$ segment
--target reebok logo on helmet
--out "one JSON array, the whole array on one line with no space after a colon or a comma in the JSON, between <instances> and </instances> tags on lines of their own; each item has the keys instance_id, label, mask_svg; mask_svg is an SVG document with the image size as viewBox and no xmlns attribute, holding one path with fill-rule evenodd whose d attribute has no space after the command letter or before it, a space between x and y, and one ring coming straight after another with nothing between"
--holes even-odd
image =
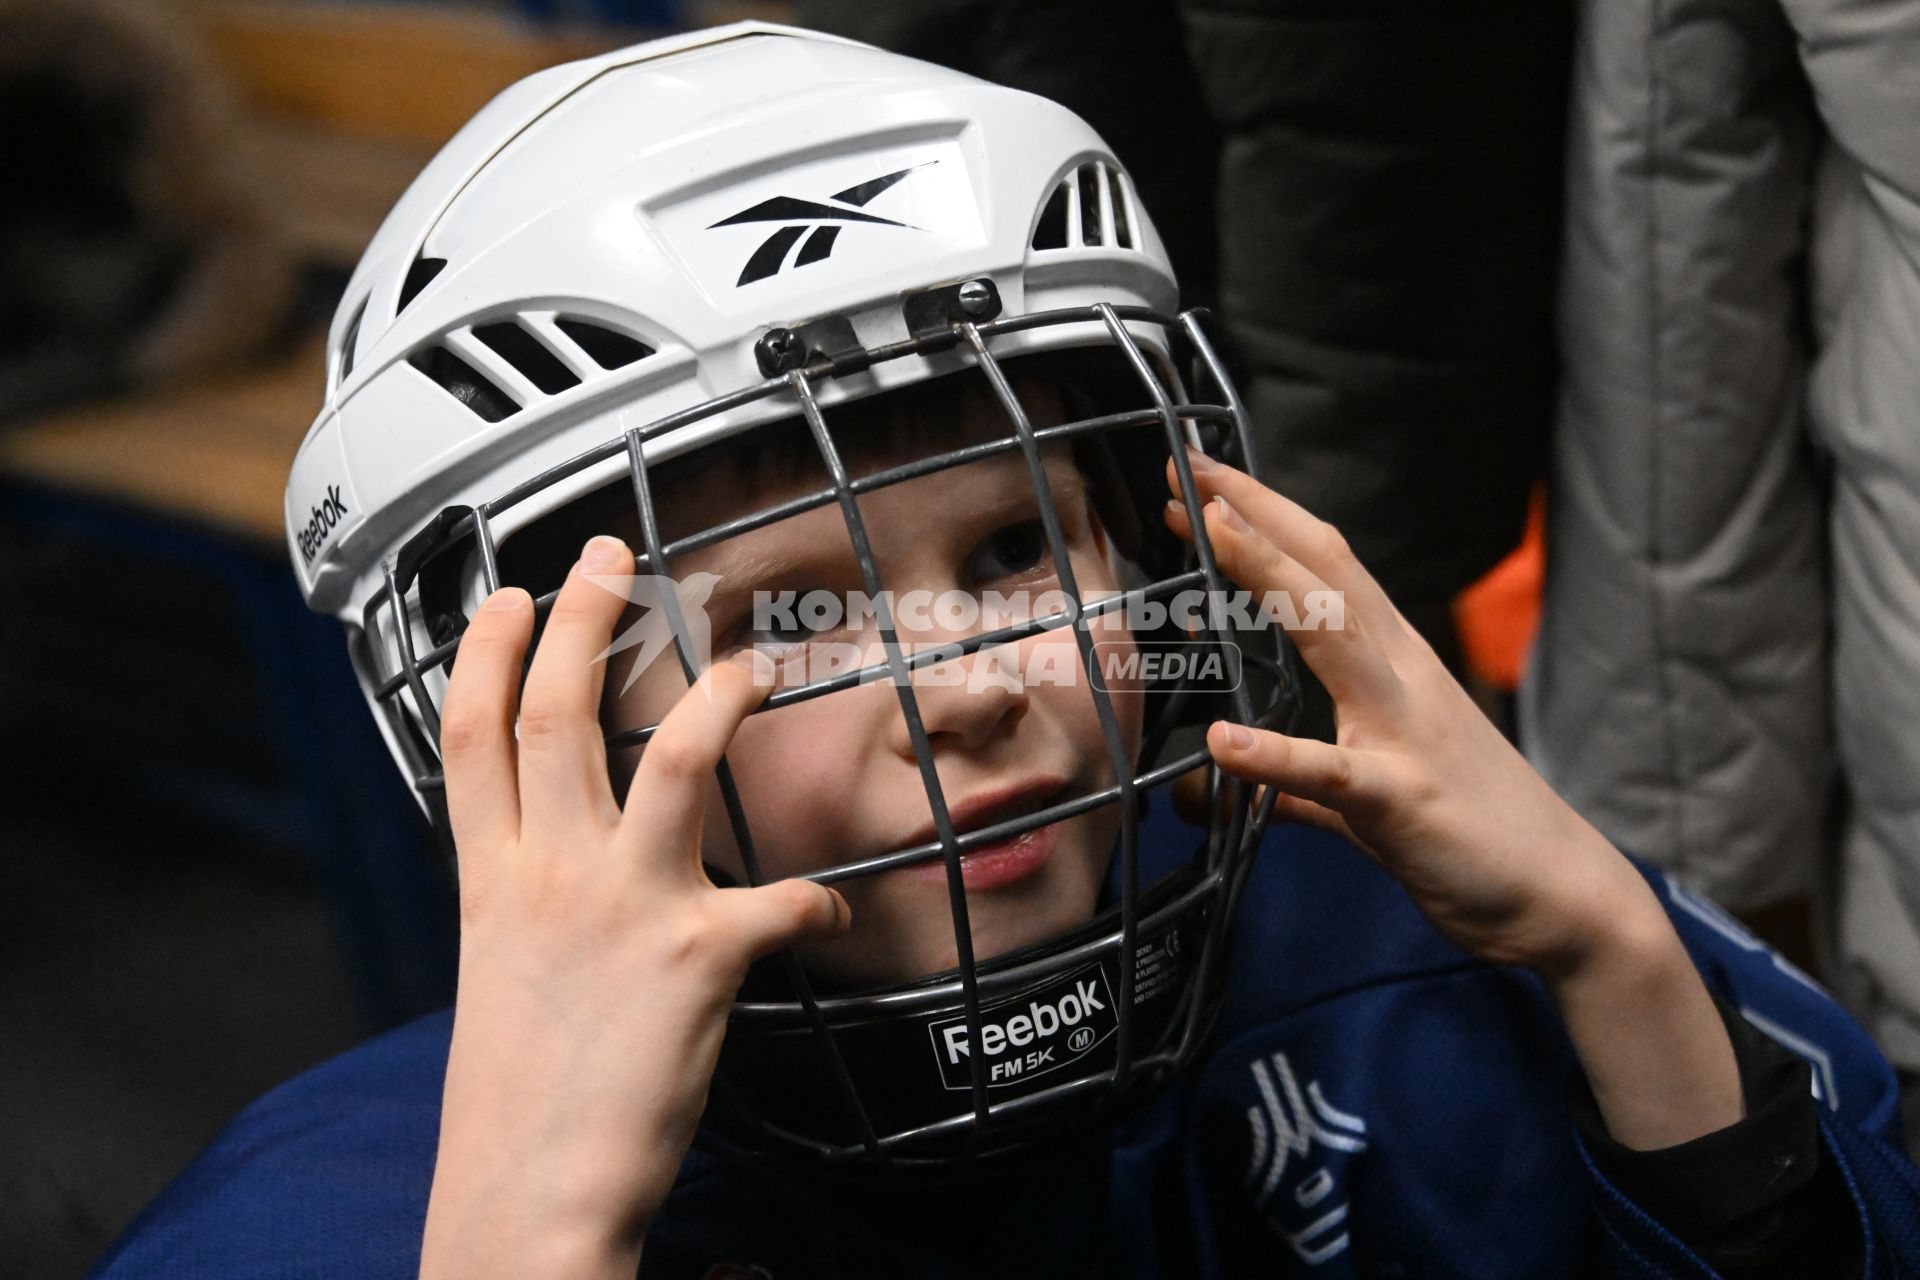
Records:
<instances>
[{"instance_id":1,"label":"reebok logo on helmet","mask_svg":"<svg viewBox=\"0 0 1920 1280\"><path fill-rule=\"evenodd\" d=\"M321 501L311 506L311 519L297 536L297 542L305 563L310 563L349 510L341 497L338 485L329 485Z\"/></svg>"},{"instance_id":2,"label":"reebok logo on helmet","mask_svg":"<svg viewBox=\"0 0 1920 1280\"><path fill-rule=\"evenodd\" d=\"M1080 1058L1111 1035L1117 1025L1104 971L1096 964L1083 969L1050 986L982 1010L981 1049L986 1058L989 1088L1018 1083ZM972 1087L969 1060L972 1048L964 1017L929 1024L938 1063L946 1088L962 1090Z\"/></svg>"},{"instance_id":3,"label":"reebok logo on helmet","mask_svg":"<svg viewBox=\"0 0 1920 1280\"><path fill-rule=\"evenodd\" d=\"M812 231L793 260L797 268L829 257L844 224L860 223L915 230L923 228L860 211L861 207L917 170L939 161L931 160L851 186L827 197L837 205L793 196L775 196L712 224L708 229L757 222L787 223L764 239L748 259L736 283L737 288L776 274L782 269L789 251L805 232Z\"/></svg>"}]
</instances>

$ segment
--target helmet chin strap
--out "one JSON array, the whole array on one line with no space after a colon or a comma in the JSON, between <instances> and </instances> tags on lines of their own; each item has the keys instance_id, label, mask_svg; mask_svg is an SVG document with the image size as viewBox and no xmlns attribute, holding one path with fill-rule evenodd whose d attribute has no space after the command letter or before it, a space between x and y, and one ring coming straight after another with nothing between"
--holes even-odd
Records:
<instances>
[{"instance_id":1,"label":"helmet chin strap","mask_svg":"<svg viewBox=\"0 0 1920 1280\"><path fill-rule=\"evenodd\" d=\"M419 790L424 802L437 847L446 864L458 878L458 866L457 851L443 785L434 785L440 781L437 777L424 781Z\"/></svg>"},{"instance_id":2,"label":"helmet chin strap","mask_svg":"<svg viewBox=\"0 0 1920 1280\"><path fill-rule=\"evenodd\" d=\"M1135 940L1132 1020L1138 1067L1122 1093L1095 1087L1115 1066L1122 964L1117 904L1073 931L980 964L981 980L992 988L982 1001L981 1053L986 1056L993 1121L983 1134L972 1123L969 1096L972 1045L953 970L839 1002L823 989L821 1004L848 1069L870 1086L861 1098L876 1131L905 1136L889 1142L892 1173L951 1174L958 1154L975 1170L1034 1149L1038 1141L1125 1108L1153 1089L1180 1062L1180 1042L1194 1023L1192 968L1201 962L1207 911L1168 909L1192 889L1198 878L1189 865L1143 894L1142 916L1153 921ZM725 1093L716 1092L708 1118L728 1140L751 1150L812 1148L827 1164L872 1176L872 1162L854 1158L862 1151L853 1125L822 1102L828 1083L819 1055L807 1052L808 1026L760 1025L735 1017L722 1052ZM880 1018L870 1005L875 999L905 1008ZM767 1132L772 1116L781 1117L782 1131Z\"/></svg>"}]
</instances>

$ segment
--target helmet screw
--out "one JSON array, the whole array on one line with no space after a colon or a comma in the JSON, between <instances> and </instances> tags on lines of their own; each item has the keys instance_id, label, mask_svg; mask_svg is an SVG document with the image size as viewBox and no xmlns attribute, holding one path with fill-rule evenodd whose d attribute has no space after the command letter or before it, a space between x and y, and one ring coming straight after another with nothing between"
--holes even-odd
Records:
<instances>
[{"instance_id":1,"label":"helmet screw","mask_svg":"<svg viewBox=\"0 0 1920 1280\"><path fill-rule=\"evenodd\" d=\"M971 317L981 317L992 309L995 300L992 286L986 280L977 279L966 282L959 286L956 296L961 310Z\"/></svg>"},{"instance_id":2,"label":"helmet screw","mask_svg":"<svg viewBox=\"0 0 1920 1280\"><path fill-rule=\"evenodd\" d=\"M799 334L790 328L777 327L769 330L758 339L755 345L756 360L764 376L773 377L800 367L805 363L806 345Z\"/></svg>"}]
</instances>

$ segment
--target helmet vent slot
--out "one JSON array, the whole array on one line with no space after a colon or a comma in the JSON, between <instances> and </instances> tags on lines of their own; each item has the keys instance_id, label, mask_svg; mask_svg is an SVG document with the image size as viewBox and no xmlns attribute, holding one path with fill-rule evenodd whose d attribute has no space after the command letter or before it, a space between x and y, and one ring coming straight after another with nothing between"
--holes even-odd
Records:
<instances>
[{"instance_id":1,"label":"helmet vent slot","mask_svg":"<svg viewBox=\"0 0 1920 1280\"><path fill-rule=\"evenodd\" d=\"M1099 165L1087 164L1080 167L1077 174L1081 235L1082 243L1088 246L1098 246L1104 243L1100 204L1100 180Z\"/></svg>"},{"instance_id":2,"label":"helmet vent slot","mask_svg":"<svg viewBox=\"0 0 1920 1280\"><path fill-rule=\"evenodd\" d=\"M403 282L395 313L406 308L446 267L447 259L419 257L412 263Z\"/></svg>"},{"instance_id":3,"label":"helmet vent slot","mask_svg":"<svg viewBox=\"0 0 1920 1280\"><path fill-rule=\"evenodd\" d=\"M336 387L345 382L352 371L359 332L365 313L368 300L363 298L353 315L342 337L338 351Z\"/></svg>"},{"instance_id":4,"label":"helmet vent slot","mask_svg":"<svg viewBox=\"0 0 1920 1280\"><path fill-rule=\"evenodd\" d=\"M473 327L473 336L498 355L545 395L557 394L580 384L580 378L524 328L512 320Z\"/></svg>"},{"instance_id":5,"label":"helmet vent slot","mask_svg":"<svg viewBox=\"0 0 1920 1280\"><path fill-rule=\"evenodd\" d=\"M1087 161L1077 166L1052 190L1036 222L1029 246L1034 251L1092 248L1138 250L1137 213L1132 203L1128 181L1122 169L1105 161Z\"/></svg>"},{"instance_id":6,"label":"helmet vent slot","mask_svg":"<svg viewBox=\"0 0 1920 1280\"><path fill-rule=\"evenodd\" d=\"M1061 249L1067 247L1067 218L1069 199L1069 184L1064 182L1056 187L1043 210L1033 233L1031 248L1035 250Z\"/></svg>"},{"instance_id":7,"label":"helmet vent slot","mask_svg":"<svg viewBox=\"0 0 1920 1280\"><path fill-rule=\"evenodd\" d=\"M465 361L443 346L436 345L418 350L409 356L409 363L487 422L497 422L517 412L519 405Z\"/></svg>"},{"instance_id":8,"label":"helmet vent slot","mask_svg":"<svg viewBox=\"0 0 1920 1280\"><path fill-rule=\"evenodd\" d=\"M1135 249L1122 176L1118 168L1112 168L1107 171L1115 245L1127 249Z\"/></svg>"},{"instance_id":9,"label":"helmet vent slot","mask_svg":"<svg viewBox=\"0 0 1920 1280\"><path fill-rule=\"evenodd\" d=\"M604 369L615 370L654 354L655 349L629 335L600 324L572 317L555 317L555 325L584 352Z\"/></svg>"}]
</instances>

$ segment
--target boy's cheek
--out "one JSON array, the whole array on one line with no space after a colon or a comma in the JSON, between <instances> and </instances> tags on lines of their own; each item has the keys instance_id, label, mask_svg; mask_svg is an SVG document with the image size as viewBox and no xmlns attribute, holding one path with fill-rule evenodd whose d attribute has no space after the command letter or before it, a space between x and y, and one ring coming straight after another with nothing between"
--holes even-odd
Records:
<instances>
[{"instance_id":1,"label":"boy's cheek","mask_svg":"<svg viewBox=\"0 0 1920 1280\"><path fill-rule=\"evenodd\" d=\"M844 695L834 694L789 708L748 718L728 750L727 759L748 825L762 877L772 880L818 870L845 860L864 848L850 827L864 809L858 802L864 788L861 755L846 738L852 707L835 716L832 704ZM723 795L716 777L709 782L701 857L743 882L744 868Z\"/></svg>"}]
</instances>

